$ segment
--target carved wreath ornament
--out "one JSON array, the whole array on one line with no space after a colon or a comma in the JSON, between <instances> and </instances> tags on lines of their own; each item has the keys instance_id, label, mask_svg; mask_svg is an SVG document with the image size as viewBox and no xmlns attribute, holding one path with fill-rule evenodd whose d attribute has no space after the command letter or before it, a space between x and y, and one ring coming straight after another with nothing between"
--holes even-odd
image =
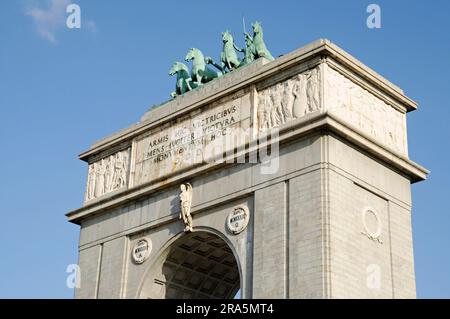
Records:
<instances>
[{"instance_id":1,"label":"carved wreath ornament","mask_svg":"<svg viewBox=\"0 0 450 319\"><path fill-rule=\"evenodd\" d=\"M363 232L362 230L361 233L366 236L370 239L378 242L381 244L383 243L380 237L382 230L382 224L377 212L374 209L370 208L365 208L362 213ZM372 215L375 219L376 223L376 226L374 230L373 227L368 227L367 217L368 215Z\"/></svg>"}]
</instances>

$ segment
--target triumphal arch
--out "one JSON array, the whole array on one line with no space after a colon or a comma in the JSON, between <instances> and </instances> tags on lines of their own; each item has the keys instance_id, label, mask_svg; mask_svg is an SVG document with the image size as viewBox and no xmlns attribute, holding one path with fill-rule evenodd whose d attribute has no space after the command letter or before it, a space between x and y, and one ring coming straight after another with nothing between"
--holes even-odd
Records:
<instances>
[{"instance_id":1,"label":"triumphal arch","mask_svg":"<svg viewBox=\"0 0 450 319\"><path fill-rule=\"evenodd\" d=\"M191 72L184 63L176 62L169 73L177 77L172 99L147 111L137 123L97 142L79 156L88 163L87 182L84 205L67 214L68 221L80 225L79 254L80 286L76 291L76 298L231 298L240 290L242 298L412 298L416 297L411 222L411 184L425 179L428 171L409 159L407 137L407 114L418 106L397 87L328 40L319 40L275 59L258 37L258 26L254 27L254 36L246 35L247 48L242 50L244 58L225 50L229 35L223 34L225 52L217 63L197 49L190 49L185 59L193 64Z\"/></svg>"}]
</instances>

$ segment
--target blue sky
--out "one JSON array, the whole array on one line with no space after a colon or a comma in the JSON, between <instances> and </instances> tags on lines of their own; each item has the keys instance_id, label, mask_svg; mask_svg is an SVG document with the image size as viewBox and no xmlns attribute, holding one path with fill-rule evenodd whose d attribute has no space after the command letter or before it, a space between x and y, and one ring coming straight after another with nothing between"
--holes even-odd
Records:
<instances>
[{"instance_id":1,"label":"blue sky","mask_svg":"<svg viewBox=\"0 0 450 319\"><path fill-rule=\"evenodd\" d=\"M228 28L236 35L242 34L242 14L246 17L248 31L251 21L262 20L267 45L274 56L289 52L319 38L327 38L403 89L407 95L419 103L419 110L408 114L409 151L411 159L432 170L428 181L413 185L413 222L416 278L418 298L450 297L450 217L448 203L450 176L448 165L450 132L449 80L450 68L450 1L306 1L246 2L228 0L226 7L214 1L151 1L63 0L41 1L17 1L0 1L0 166L3 170L0 188L0 211L2 219L0 229L0 297L39 298L71 298L74 292L66 286L66 265L77 262L78 227L66 221L64 213L81 206L87 171L86 163L77 160L77 155L97 140L137 121L150 106L166 100L174 86L174 80L166 74L174 61L183 59L188 48L197 47L217 59L221 48L220 33ZM81 6L82 29L67 29L65 7L70 1ZM381 6L381 29L368 29L366 7L373 2ZM237 36L238 45L243 46L242 38Z\"/></svg>"}]
</instances>

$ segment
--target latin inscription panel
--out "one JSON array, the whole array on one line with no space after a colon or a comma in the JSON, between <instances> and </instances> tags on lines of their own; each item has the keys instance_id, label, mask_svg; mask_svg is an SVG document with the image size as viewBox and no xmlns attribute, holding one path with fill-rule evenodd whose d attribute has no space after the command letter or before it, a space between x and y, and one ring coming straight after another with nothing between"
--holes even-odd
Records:
<instances>
[{"instance_id":1,"label":"latin inscription panel","mask_svg":"<svg viewBox=\"0 0 450 319\"><path fill-rule=\"evenodd\" d=\"M251 106L250 94L248 93L224 102L218 102L203 110L195 111L184 117L168 123L158 130L142 136L137 139L136 144L135 162L134 185L139 185L202 163L209 162L220 153L228 149L227 139L235 135L246 139L250 130L250 112Z\"/></svg>"}]
</instances>

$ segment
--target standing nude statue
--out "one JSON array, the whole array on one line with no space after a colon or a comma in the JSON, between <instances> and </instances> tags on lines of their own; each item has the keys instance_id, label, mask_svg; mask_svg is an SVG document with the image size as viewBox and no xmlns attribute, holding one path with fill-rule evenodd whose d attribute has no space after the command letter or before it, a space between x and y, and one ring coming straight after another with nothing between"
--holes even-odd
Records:
<instances>
[{"instance_id":1,"label":"standing nude statue","mask_svg":"<svg viewBox=\"0 0 450 319\"><path fill-rule=\"evenodd\" d=\"M179 217L179 219L183 219L184 225L185 223L185 227L184 231L187 232L192 232L193 228L192 217L190 213L191 208L192 196L192 186L189 182L185 184L181 184L180 188L181 192L179 196L180 200L180 205L181 211Z\"/></svg>"}]
</instances>

